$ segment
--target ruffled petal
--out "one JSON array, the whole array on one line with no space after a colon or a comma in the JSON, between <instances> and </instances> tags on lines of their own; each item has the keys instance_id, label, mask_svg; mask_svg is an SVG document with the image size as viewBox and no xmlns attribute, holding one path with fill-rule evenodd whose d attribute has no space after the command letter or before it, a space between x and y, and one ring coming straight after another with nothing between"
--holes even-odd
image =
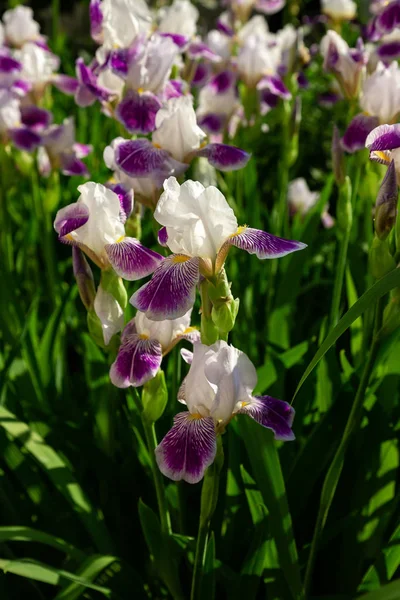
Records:
<instances>
[{"instance_id":1,"label":"ruffled petal","mask_svg":"<svg viewBox=\"0 0 400 600\"><path fill-rule=\"evenodd\" d=\"M162 349L160 344L157 340L151 339L143 339L139 335L135 334L126 336L124 341L120 346L117 357L110 369L110 378L112 383L117 387L122 388L126 388L130 386L137 387L142 385L154 377L161 366L162 358Z\"/></svg>"},{"instance_id":2,"label":"ruffled petal","mask_svg":"<svg viewBox=\"0 0 400 600\"><path fill-rule=\"evenodd\" d=\"M155 123L156 115L161 106L160 100L153 94L148 92L141 94L130 89L122 101L118 105L116 109L116 117L124 126L129 133L136 134L140 133L145 135L155 130Z\"/></svg>"},{"instance_id":3,"label":"ruffled petal","mask_svg":"<svg viewBox=\"0 0 400 600\"><path fill-rule=\"evenodd\" d=\"M146 314L148 318L156 321L168 319L175 319L184 315L194 305L197 284L200 276L199 269L199 259L180 255L173 255L164 259L154 272L152 279L138 290L132 297L130 301L133 306Z\"/></svg>"},{"instance_id":4,"label":"ruffled petal","mask_svg":"<svg viewBox=\"0 0 400 600\"><path fill-rule=\"evenodd\" d=\"M143 246L136 238L126 237L121 241L113 244L109 244L104 247L111 264L118 275L127 280L134 281L142 278L154 272L163 259L161 255Z\"/></svg>"},{"instance_id":5,"label":"ruffled petal","mask_svg":"<svg viewBox=\"0 0 400 600\"><path fill-rule=\"evenodd\" d=\"M198 156L206 157L211 165L222 171L228 171L237 170L243 168L250 159L251 155L237 147L218 143L211 143L197 151L194 153Z\"/></svg>"},{"instance_id":6,"label":"ruffled petal","mask_svg":"<svg viewBox=\"0 0 400 600\"><path fill-rule=\"evenodd\" d=\"M213 419L209 417L203 418L198 418L186 412L175 415L173 426L155 450L156 459L161 472L166 476L175 481L184 480L190 483L197 483L203 478L205 471L214 461L217 447L215 429Z\"/></svg>"},{"instance_id":7,"label":"ruffled petal","mask_svg":"<svg viewBox=\"0 0 400 600\"><path fill-rule=\"evenodd\" d=\"M265 427L273 431L276 440L287 441L295 440L295 436L291 428L295 413L294 409L287 402L268 396L257 396L252 398L249 404L242 407L237 414L246 414Z\"/></svg>"}]
</instances>

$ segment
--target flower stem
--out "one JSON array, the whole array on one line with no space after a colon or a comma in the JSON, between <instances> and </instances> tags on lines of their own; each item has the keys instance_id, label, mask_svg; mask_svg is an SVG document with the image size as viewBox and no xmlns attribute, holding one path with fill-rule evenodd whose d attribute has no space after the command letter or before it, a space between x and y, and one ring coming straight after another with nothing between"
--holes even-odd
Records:
<instances>
[{"instance_id":1,"label":"flower stem","mask_svg":"<svg viewBox=\"0 0 400 600\"><path fill-rule=\"evenodd\" d=\"M363 371L352 408L345 427L344 433L324 481L321 494L319 510L315 527L305 575L304 585L307 598L311 583L313 570L317 552L321 538L333 500L343 467L344 463L345 453L349 444L352 434L359 425L361 419L364 402L369 381L372 374L379 347L380 339L379 333L381 328L384 299L380 298L377 303L375 311L375 318L374 331L371 348L366 362Z\"/></svg>"},{"instance_id":2,"label":"flower stem","mask_svg":"<svg viewBox=\"0 0 400 600\"><path fill-rule=\"evenodd\" d=\"M205 559L210 523L215 510L218 498L219 485L219 481L224 459L222 439L221 435L217 436L217 451L215 461L206 471L202 487L199 526L196 547L194 567L190 600L201 600L201 584Z\"/></svg>"}]
</instances>

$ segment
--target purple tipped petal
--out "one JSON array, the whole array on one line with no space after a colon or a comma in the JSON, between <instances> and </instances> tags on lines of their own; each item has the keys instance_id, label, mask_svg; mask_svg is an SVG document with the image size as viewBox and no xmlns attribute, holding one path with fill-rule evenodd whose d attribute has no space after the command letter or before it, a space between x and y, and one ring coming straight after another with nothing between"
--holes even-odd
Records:
<instances>
[{"instance_id":1,"label":"purple tipped petal","mask_svg":"<svg viewBox=\"0 0 400 600\"><path fill-rule=\"evenodd\" d=\"M234 84L236 80L236 76L232 71L226 70L214 76L208 85L216 94L223 94L227 92Z\"/></svg>"},{"instance_id":2,"label":"purple tipped petal","mask_svg":"<svg viewBox=\"0 0 400 600\"><path fill-rule=\"evenodd\" d=\"M129 189L125 188L122 184L110 184L106 186L117 194L119 199L121 208L120 217L121 222L124 224L132 212L134 199L133 189Z\"/></svg>"},{"instance_id":3,"label":"purple tipped petal","mask_svg":"<svg viewBox=\"0 0 400 600\"><path fill-rule=\"evenodd\" d=\"M158 232L158 241L161 246L165 247L167 246L168 238L167 228L166 227L162 227Z\"/></svg>"},{"instance_id":4,"label":"purple tipped petal","mask_svg":"<svg viewBox=\"0 0 400 600\"><path fill-rule=\"evenodd\" d=\"M385 124L374 128L369 134L365 141L365 145L371 152L376 151L380 151L391 150L400 147L400 124L388 125Z\"/></svg>"},{"instance_id":5,"label":"purple tipped petal","mask_svg":"<svg viewBox=\"0 0 400 600\"><path fill-rule=\"evenodd\" d=\"M51 124L52 120L52 115L49 111L40 108L34 105L30 105L26 106L21 106L21 120L24 125L35 131L39 131L47 127Z\"/></svg>"},{"instance_id":6,"label":"purple tipped petal","mask_svg":"<svg viewBox=\"0 0 400 600\"><path fill-rule=\"evenodd\" d=\"M184 81L176 80L169 80L164 88L163 92L164 94L164 98L167 100L171 98L175 98L180 97L184 95L183 82Z\"/></svg>"},{"instance_id":7,"label":"purple tipped petal","mask_svg":"<svg viewBox=\"0 0 400 600\"><path fill-rule=\"evenodd\" d=\"M17 80L15 81L14 81L11 87L12 91L17 95L21 97L25 96L32 88L32 84L30 82L23 80Z\"/></svg>"},{"instance_id":8,"label":"purple tipped petal","mask_svg":"<svg viewBox=\"0 0 400 600\"><path fill-rule=\"evenodd\" d=\"M76 93L79 86L79 82L76 78L65 75L56 75L52 81L55 87L64 93L68 95L73 95Z\"/></svg>"},{"instance_id":9,"label":"purple tipped petal","mask_svg":"<svg viewBox=\"0 0 400 600\"><path fill-rule=\"evenodd\" d=\"M118 167L132 177L136 177L163 176L164 179L173 174L181 174L187 169L188 165L179 162L173 159L167 151L156 147L148 139L138 139L124 142L118 145L115 150L115 161Z\"/></svg>"},{"instance_id":10,"label":"purple tipped petal","mask_svg":"<svg viewBox=\"0 0 400 600\"><path fill-rule=\"evenodd\" d=\"M73 150L78 158L83 158L89 155L93 150L93 146L89 144L84 144L76 142L73 145Z\"/></svg>"},{"instance_id":11,"label":"purple tipped petal","mask_svg":"<svg viewBox=\"0 0 400 600\"><path fill-rule=\"evenodd\" d=\"M209 133L213 133L214 134L218 133L223 130L226 122L226 115L210 113L205 115L198 118L198 123L200 127Z\"/></svg>"},{"instance_id":12,"label":"purple tipped petal","mask_svg":"<svg viewBox=\"0 0 400 600\"><path fill-rule=\"evenodd\" d=\"M251 155L244 151L236 147L218 143L212 143L199 150L194 153L198 156L206 157L211 165L222 171L228 171L237 170L243 168L250 159Z\"/></svg>"},{"instance_id":13,"label":"purple tipped petal","mask_svg":"<svg viewBox=\"0 0 400 600\"><path fill-rule=\"evenodd\" d=\"M400 3L395 1L387 5L377 17L375 23L376 28L382 34L387 34L400 27Z\"/></svg>"},{"instance_id":14,"label":"purple tipped petal","mask_svg":"<svg viewBox=\"0 0 400 600\"><path fill-rule=\"evenodd\" d=\"M89 174L88 170L85 164L80 160L73 154L62 154L60 157L60 161L61 171L64 175L71 176L82 176L87 177Z\"/></svg>"},{"instance_id":15,"label":"purple tipped petal","mask_svg":"<svg viewBox=\"0 0 400 600\"><path fill-rule=\"evenodd\" d=\"M386 63L388 63L400 57L400 41L394 41L392 42L384 43L378 48L377 48L376 52L379 58Z\"/></svg>"},{"instance_id":16,"label":"purple tipped petal","mask_svg":"<svg viewBox=\"0 0 400 600\"><path fill-rule=\"evenodd\" d=\"M198 258L191 258L181 255L173 255L164 259L154 272L152 279L137 291L130 300L131 304L140 311L145 312L147 317L155 321L169 319L175 319L184 315L194 305L197 284L200 276Z\"/></svg>"},{"instance_id":17,"label":"purple tipped petal","mask_svg":"<svg viewBox=\"0 0 400 600\"><path fill-rule=\"evenodd\" d=\"M96 76L90 67L86 66L83 59L79 58L76 62L76 71L78 80L88 91L92 95L101 102L108 100L111 94L108 90L98 85ZM76 98L77 104L79 99L83 99L84 95L79 87L76 92L77 100Z\"/></svg>"},{"instance_id":18,"label":"purple tipped petal","mask_svg":"<svg viewBox=\"0 0 400 600\"><path fill-rule=\"evenodd\" d=\"M120 242L106 245L105 249L110 262L117 274L127 280L134 281L142 278L154 272L162 260L161 255L145 247L135 238L126 237Z\"/></svg>"},{"instance_id":19,"label":"purple tipped petal","mask_svg":"<svg viewBox=\"0 0 400 600\"><path fill-rule=\"evenodd\" d=\"M90 0L89 12L90 22L90 32L92 39L100 44L102 43L102 31L103 15L101 9L101 0Z\"/></svg>"},{"instance_id":20,"label":"purple tipped petal","mask_svg":"<svg viewBox=\"0 0 400 600\"><path fill-rule=\"evenodd\" d=\"M342 145L345 150L350 153L353 153L365 147L365 143L369 133L376 127L379 121L378 121L377 117L367 116L363 114L359 114L354 117L344 135L342 141Z\"/></svg>"},{"instance_id":21,"label":"purple tipped petal","mask_svg":"<svg viewBox=\"0 0 400 600\"><path fill-rule=\"evenodd\" d=\"M202 58L209 60L211 62L221 62L221 57L217 54L203 42L192 42L188 48L187 51L188 56L193 60L198 60Z\"/></svg>"},{"instance_id":22,"label":"purple tipped petal","mask_svg":"<svg viewBox=\"0 0 400 600\"><path fill-rule=\"evenodd\" d=\"M5 54L0 54L0 73L8 75L12 73L17 73L22 70L22 64L18 61L10 56Z\"/></svg>"},{"instance_id":23,"label":"purple tipped petal","mask_svg":"<svg viewBox=\"0 0 400 600\"><path fill-rule=\"evenodd\" d=\"M163 32L158 34L162 37L167 37L171 39L172 39L173 43L181 49L185 47L190 39L187 36L179 34L169 33L165 33Z\"/></svg>"},{"instance_id":24,"label":"purple tipped petal","mask_svg":"<svg viewBox=\"0 0 400 600\"><path fill-rule=\"evenodd\" d=\"M270 15L274 14L280 11L285 5L285 0L257 0L255 5L255 9L265 14Z\"/></svg>"},{"instance_id":25,"label":"purple tipped petal","mask_svg":"<svg viewBox=\"0 0 400 600\"><path fill-rule=\"evenodd\" d=\"M256 87L260 90L268 90L272 94L278 97L288 100L291 98L291 94L283 82L279 77L273 76L264 76L260 81Z\"/></svg>"},{"instance_id":26,"label":"purple tipped petal","mask_svg":"<svg viewBox=\"0 0 400 600\"><path fill-rule=\"evenodd\" d=\"M162 473L174 481L184 480L190 483L197 483L203 478L205 470L213 463L216 453L216 434L213 419L209 417L200 418L185 412L175 415L173 426L157 447L155 451L157 463Z\"/></svg>"},{"instance_id":27,"label":"purple tipped petal","mask_svg":"<svg viewBox=\"0 0 400 600\"><path fill-rule=\"evenodd\" d=\"M32 151L39 146L41 142L41 138L38 134L26 127L21 127L9 130L9 134L15 146L20 149L28 152Z\"/></svg>"},{"instance_id":28,"label":"purple tipped petal","mask_svg":"<svg viewBox=\"0 0 400 600\"><path fill-rule=\"evenodd\" d=\"M161 106L161 102L156 96L149 92L141 94L134 91L130 90L122 101L118 105L116 109L116 117L131 134L136 133L147 134L151 132L155 129L155 121L156 115Z\"/></svg>"},{"instance_id":29,"label":"purple tipped petal","mask_svg":"<svg viewBox=\"0 0 400 600\"><path fill-rule=\"evenodd\" d=\"M211 65L210 65L206 63L199 63L196 68L195 73L192 80L192 85L201 87L204 85L208 78L210 74L211 70Z\"/></svg>"},{"instance_id":30,"label":"purple tipped petal","mask_svg":"<svg viewBox=\"0 0 400 600\"><path fill-rule=\"evenodd\" d=\"M250 403L242 408L239 413L248 415L263 426L272 430L276 440L287 441L291 441L295 439L294 433L291 428L293 422L295 411L288 403L268 396L255 396Z\"/></svg>"},{"instance_id":31,"label":"purple tipped petal","mask_svg":"<svg viewBox=\"0 0 400 600\"><path fill-rule=\"evenodd\" d=\"M122 388L126 388L130 386L137 387L142 385L154 377L161 366L162 358L162 349L161 345L157 340L151 339L144 339L140 336L136 334L129 334L124 336L124 340L119 349L117 357L110 370L110 378L112 383L117 387Z\"/></svg>"},{"instance_id":32,"label":"purple tipped petal","mask_svg":"<svg viewBox=\"0 0 400 600\"><path fill-rule=\"evenodd\" d=\"M60 240L69 234L85 224L89 218L89 212L87 207L82 203L72 203L58 211L54 223L54 228L58 234Z\"/></svg>"}]
</instances>

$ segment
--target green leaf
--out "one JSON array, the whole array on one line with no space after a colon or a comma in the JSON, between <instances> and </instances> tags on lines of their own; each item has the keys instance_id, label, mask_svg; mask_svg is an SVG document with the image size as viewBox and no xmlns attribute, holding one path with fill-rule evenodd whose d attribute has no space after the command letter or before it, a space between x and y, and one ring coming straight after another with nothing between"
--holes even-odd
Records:
<instances>
[{"instance_id":1,"label":"green leaf","mask_svg":"<svg viewBox=\"0 0 400 600\"><path fill-rule=\"evenodd\" d=\"M293 399L295 398L303 384L320 360L335 343L338 339L350 326L366 309L375 304L377 300L394 288L400 286L400 270L398 267L378 281L368 290L361 297L346 313L331 332L327 336L305 371L296 389Z\"/></svg>"},{"instance_id":2,"label":"green leaf","mask_svg":"<svg viewBox=\"0 0 400 600\"><path fill-rule=\"evenodd\" d=\"M400 565L400 525L398 525L391 536L388 542L382 550L377 560L367 571L358 590L361 591L368 591L378 589L382 584L384 582L390 581L396 572Z\"/></svg>"},{"instance_id":3,"label":"green leaf","mask_svg":"<svg viewBox=\"0 0 400 600\"><path fill-rule=\"evenodd\" d=\"M208 540L205 555L203 570L203 575L201 581L200 594L200 598L207 598L207 600L214 600L215 596L215 584L216 566L217 566L215 558L215 543L214 532L212 532Z\"/></svg>"},{"instance_id":4,"label":"green leaf","mask_svg":"<svg viewBox=\"0 0 400 600\"><path fill-rule=\"evenodd\" d=\"M142 395L143 411L143 416L148 422L153 423L157 421L162 415L165 409L168 399L168 390L166 385L164 372L160 369L155 377L146 383L143 387Z\"/></svg>"},{"instance_id":5,"label":"green leaf","mask_svg":"<svg viewBox=\"0 0 400 600\"><path fill-rule=\"evenodd\" d=\"M95 556L87 557L87 559L79 569L78 574L80 578L90 582L94 581L103 571L118 561L117 557L109 556ZM85 591L79 583L74 581L69 585L59 592L55 598L55 600L75 600L81 596Z\"/></svg>"},{"instance_id":6,"label":"green leaf","mask_svg":"<svg viewBox=\"0 0 400 600\"><path fill-rule=\"evenodd\" d=\"M400 596L400 579L395 581L384 586L377 590L371 592L359 597L358 600L399 600Z\"/></svg>"},{"instance_id":7,"label":"green leaf","mask_svg":"<svg viewBox=\"0 0 400 600\"><path fill-rule=\"evenodd\" d=\"M35 542L42 543L61 551L65 553L75 560L80 561L84 560L86 554L62 539L41 531L29 527L19 526L5 526L0 528L0 542L12 541Z\"/></svg>"}]
</instances>

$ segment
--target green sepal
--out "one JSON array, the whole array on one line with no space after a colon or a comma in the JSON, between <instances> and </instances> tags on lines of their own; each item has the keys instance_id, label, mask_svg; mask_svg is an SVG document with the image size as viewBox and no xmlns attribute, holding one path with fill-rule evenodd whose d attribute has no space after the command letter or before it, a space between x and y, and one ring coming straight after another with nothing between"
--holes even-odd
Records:
<instances>
[{"instance_id":1,"label":"green sepal","mask_svg":"<svg viewBox=\"0 0 400 600\"><path fill-rule=\"evenodd\" d=\"M160 369L154 378L144 384L142 393L143 417L150 423L154 423L163 415L168 399L168 390L166 385L164 373L162 369Z\"/></svg>"},{"instance_id":2,"label":"green sepal","mask_svg":"<svg viewBox=\"0 0 400 600\"><path fill-rule=\"evenodd\" d=\"M117 275L112 269L102 271L101 276L101 286L104 290L112 295L118 302L122 309L126 308L128 300L127 292L123 282L122 278Z\"/></svg>"}]
</instances>

